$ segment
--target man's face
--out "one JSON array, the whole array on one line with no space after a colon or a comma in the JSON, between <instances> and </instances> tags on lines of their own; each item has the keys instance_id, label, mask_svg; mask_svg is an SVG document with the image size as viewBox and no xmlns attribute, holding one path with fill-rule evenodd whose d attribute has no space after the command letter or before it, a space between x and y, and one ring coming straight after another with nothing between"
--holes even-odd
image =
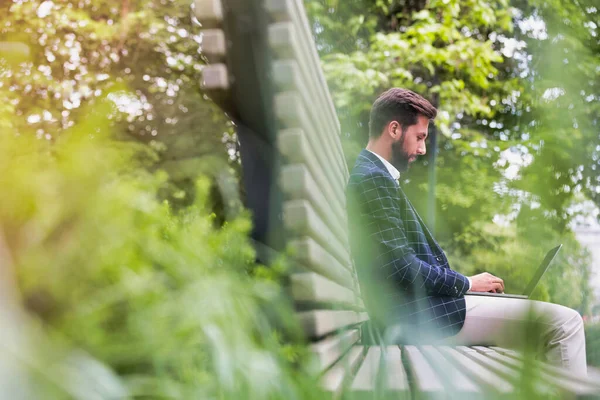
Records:
<instances>
[{"instance_id":1,"label":"man's face","mask_svg":"<svg viewBox=\"0 0 600 400\"><path fill-rule=\"evenodd\" d=\"M408 127L404 134L401 133L402 127L398 125L396 139L392 142L391 149L392 158L391 163L400 171L406 171L411 163L415 161L419 155L423 155L426 154L426 147L425 143L428 133L429 118L419 115L416 124Z\"/></svg>"}]
</instances>

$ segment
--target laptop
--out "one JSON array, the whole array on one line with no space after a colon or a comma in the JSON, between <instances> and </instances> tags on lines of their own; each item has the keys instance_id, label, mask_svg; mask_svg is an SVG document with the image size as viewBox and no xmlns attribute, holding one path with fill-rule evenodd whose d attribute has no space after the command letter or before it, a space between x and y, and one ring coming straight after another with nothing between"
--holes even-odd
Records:
<instances>
[{"instance_id":1,"label":"laptop","mask_svg":"<svg viewBox=\"0 0 600 400\"><path fill-rule=\"evenodd\" d=\"M485 296L500 297L515 298L527 299L533 292L539 282L556 256L559 251L562 247L562 243L556 247L550 250L546 255L544 259L538 268L535 274L522 294L491 293L489 292L474 292L468 291L466 294L468 295Z\"/></svg>"}]
</instances>

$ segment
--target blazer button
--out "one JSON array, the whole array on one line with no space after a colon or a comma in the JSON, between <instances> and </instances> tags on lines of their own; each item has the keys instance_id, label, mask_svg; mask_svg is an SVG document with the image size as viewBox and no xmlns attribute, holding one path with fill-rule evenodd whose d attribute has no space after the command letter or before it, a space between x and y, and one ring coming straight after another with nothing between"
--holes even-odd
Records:
<instances>
[{"instance_id":1,"label":"blazer button","mask_svg":"<svg viewBox=\"0 0 600 400\"><path fill-rule=\"evenodd\" d=\"M443 261L442 260L442 257L440 256L436 256L436 260L439 262Z\"/></svg>"}]
</instances>

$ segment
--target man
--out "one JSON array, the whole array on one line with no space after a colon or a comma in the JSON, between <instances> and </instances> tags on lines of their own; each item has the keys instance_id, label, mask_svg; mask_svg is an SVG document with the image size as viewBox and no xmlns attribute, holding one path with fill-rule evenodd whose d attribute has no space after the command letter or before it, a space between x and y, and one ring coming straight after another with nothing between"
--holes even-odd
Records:
<instances>
[{"instance_id":1,"label":"man","mask_svg":"<svg viewBox=\"0 0 600 400\"><path fill-rule=\"evenodd\" d=\"M426 342L471 345L494 345L521 349L526 343L525 327L533 328L541 338L534 343L541 343L547 360L582 375L587 375L583 321L576 311L559 305L521 299L465 295L467 291L482 292L504 292L504 280L488 273L467 277L451 269L446 256L421 219L399 185L400 172L408 170L409 164L425 153L429 121L435 118L437 111L426 99L409 90L394 88L382 94L373 105L370 116L368 145L360 154L351 173L347 187L347 202L351 252L355 262L363 296L372 321L386 330L388 340L407 342Z\"/></svg>"}]
</instances>

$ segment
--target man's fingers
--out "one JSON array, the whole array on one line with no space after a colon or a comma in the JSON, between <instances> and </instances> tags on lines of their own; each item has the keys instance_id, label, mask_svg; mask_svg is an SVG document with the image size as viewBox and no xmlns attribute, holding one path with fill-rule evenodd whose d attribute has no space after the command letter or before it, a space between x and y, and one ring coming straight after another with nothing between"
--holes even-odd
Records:
<instances>
[{"instance_id":1,"label":"man's fingers","mask_svg":"<svg viewBox=\"0 0 600 400\"><path fill-rule=\"evenodd\" d=\"M490 285L490 289L486 291L490 292L495 293L500 293L502 290L501 285L497 282L492 282Z\"/></svg>"},{"instance_id":2,"label":"man's fingers","mask_svg":"<svg viewBox=\"0 0 600 400\"><path fill-rule=\"evenodd\" d=\"M487 272L482 273L471 277L473 285L471 289L473 291L484 291L502 293L505 288L503 280Z\"/></svg>"},{"instance_id":3,"label":"man's fingers","mask_svg":"<svg viewBox=\"0 0 600 400\"><path fill-rule=\"evenodd\" d=\"M504 290L504 283L502 279L495 277L492 280L492 281L494 284L498 284L500 285L502 290Z\"/></svg>"}]
</instances>

